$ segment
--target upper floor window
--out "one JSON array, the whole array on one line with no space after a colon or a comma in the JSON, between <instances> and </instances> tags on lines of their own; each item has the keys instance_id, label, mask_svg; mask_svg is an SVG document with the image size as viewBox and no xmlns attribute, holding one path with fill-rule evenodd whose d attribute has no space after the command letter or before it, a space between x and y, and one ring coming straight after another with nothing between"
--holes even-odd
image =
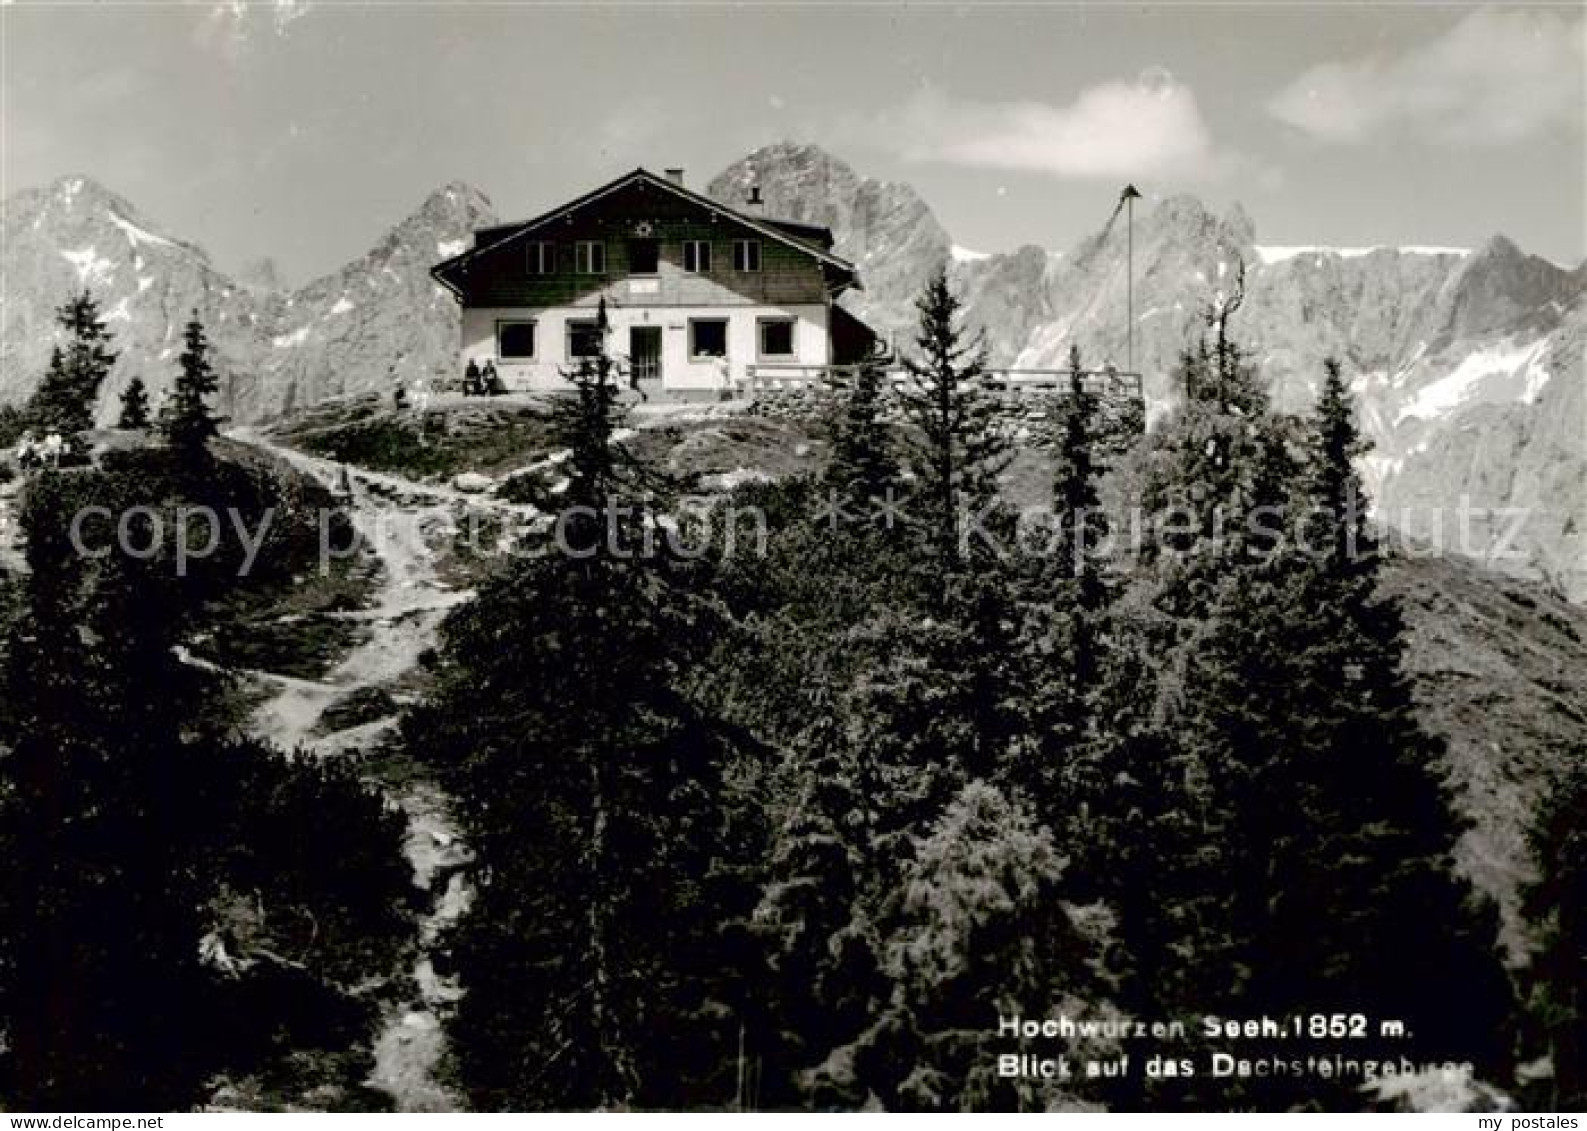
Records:
<instances>
[{"instance_id":1,"label":"upper floor window","mask_svg":"<svg viewBox=\"0 0 1587 1131\"><path fill-rule=\"evenodd\" d=\"M758 239L736 239L733 244L734 252L734 270L740 272L757 272L761 270L761 245Z\"/></svg>"},{"instance_id":2,"label":"upper floor window","mask_svg":"<svg viewBox=\"0 0 1587 1131\"><path fill-rule=\"evenodd\" d=\"M683 264L685 272L696 273L705 273L711 271L711 245L708 241L700 240L686 240L683 244Z\"/></svg>"},{"instance_id":3,"label":"upper floor window","mask_svg":"<svg viewBox=\"0 0 1587 1131\"><path fill-rule=\"evenodd\" d=\"M497 337L497 356L502 360L528 360L535 358L536 334L536 323L532 321L500 321L496 323Z\"/></svg>"},{"instance_id":4,"label":"upper floor window","mask_svg":"<svg viewBox=\"0 0 1587 1131\"><path fill-rule=\"evenodd\" d=\"M606 245L600 241L578 241L575 245L575 271L580 274L604 274L606 270Z\"/></svg>"},{"instance_id":5,"label":"upper floor window","mask_svg":"<svg viewBox=\"0 0 1587 1131\"><path fill-rule=\"evenodd\" d=\"M555 272L555 245L550 242L534 241L526 245L527 271L529 275L549 275Z\"/></svg>"},{"instance_id":6,"label":"upper floor window","mask_svg":"<svg viewBox=\"0 0 1587 1131\"><path fill-rule=\"evenodd\" d=\"M567 355L570 361L598 356L601 348L601 334L597 320L591 319L587 320L570 320L566 323L567 337Z\"/></svg>"},{"instance_id":7,"label":"upper floor window","mask_svg":"<svg viewBox=\"0 0 1587 1131\"><path fill-rule=\"evenodd\" d=\"M658 274L660 257L660 241L653 238L636 238L630 240L628 244L629 263L628 268L630 274L641 275Z\"/></svg>"}]
</instances>

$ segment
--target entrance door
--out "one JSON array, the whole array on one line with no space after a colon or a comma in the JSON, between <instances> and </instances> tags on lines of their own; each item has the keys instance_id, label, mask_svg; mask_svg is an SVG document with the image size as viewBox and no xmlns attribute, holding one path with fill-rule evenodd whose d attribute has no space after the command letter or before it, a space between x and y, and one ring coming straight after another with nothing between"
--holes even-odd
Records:
<instances>
[{"instance_id":1,"label":"entrance door","mask_svg":"<svg viewBox=\"0 0 1587 1131\"><path fill-rule=\"evenodd\" d=\"M660 380L662 374L662 328L658 326L632 326L630 330L630 350L631 378L632 382Z\"/></svg>"}]
</instances>

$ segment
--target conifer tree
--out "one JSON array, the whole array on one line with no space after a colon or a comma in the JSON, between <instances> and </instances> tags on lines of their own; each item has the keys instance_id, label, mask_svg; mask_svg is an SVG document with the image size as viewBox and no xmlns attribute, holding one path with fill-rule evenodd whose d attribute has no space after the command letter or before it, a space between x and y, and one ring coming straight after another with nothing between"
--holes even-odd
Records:
<instances>
[{"instance_id":1,"label":"conifer tree","mask_svg":"<svg viewBox=\"0 0 1587 1131\"><path fill-rule=\"evenodd\" d=\"M118 421L118 428L130 430L140 430L148 428L151 422L150 404L147 389L141 377L135 375L129 382L120 399L120 413Z\"/></svg>"},{"instance_id":2,"label":"conifer tree","mask_svg":"<svg viewBox=\"0 0 1587 1131\"><path fill-rule=\"evenodd\" d=\"M1508 988L1496 960L1493 909L1479 907L1469 884L1453 875L1453 847L1463 829L1438 774L1442 744L1421 729L1403 662L1403 624L1397 607L1377 592L1381 554L1367 522L1365 501L1352 461L1362 448L1339 365L1330 361L1310 430L1302 546L1282 550L1220 585L1209 634L1197 648L1183 735L1198 748L1223 813L1218 832L1227 880L1219 915L1233 944L1231 992L1268 1010L1315 1008L1403 1020L1414 1038L1377 1043L1380 1052L1415 1050L1424 1059L1470 1059L1490 1073L1508 1065Z\"/></svg>"},{"instance_id":3,"label":"conifer tree","mask_svg":"<svg viewBox=\"0 0 1587 1131\"><path fill-rule=\"evenodd\" d=\"M947 727L962 730L963 741L938 753L969 777L991 775L1016 744L1023 708L1013 662L1017 612L1012 514L1000 503L999 478L1013 457L1000 405L989 385L984 338L968 335L960 323L961 304L940 267L918 298L917 356L904 360L909 378L900 394L901 409L916 433L907 452L919 487L908 504L921 544L913 562L924 597L922 623L910 632L922 647L932 683L964 712Z\"/></svg>"},{"instance_id":4,"label":"conifer tree","mask_svg":"<svg viewBox=\"0 0 1587 1131\"><path fill-rule=\"evenodd\" d=\"M1062 845L1077 863L1073 873L1083 895L1106 899L1120 914L1121 938L1132 965L1123 992L1128 1008L1169 1016L1203 1010L1228 992L1231 951L1240 929L1227 912L1228 878L1237 867L1225 828L1238 819L1214 784L1215 763L1224 755L1192 724L1197 710L1214 693L1193 683L1211 678L1206 639L1219 623L1221 595L1252 596L1259 562L1259 520L1283 527L1283 504L1296 489L1290 429L1269 410L1259 375L1229 330L1242 295L1236 293L1207 308L1202 340L1182 354L1177 374L1182 401L1141 444L1138 504L1145 520L1141 559L1133 583L1106 609L1109 648L1099 656L1094 716L1110 720L1064 757L1061 792L1070 816L1051 816L1066 830ZM1232 680L1218 694L1237 695Z\"/></svg>"},{"instance_id":5,"label":"conifer tree","mask_svg":"<svg viewBox=\"0 0 1587 1131\"><path fill-rule=\"evenodd\" d=\"M815 717L792 751L785 805L766 865L767 882L754 916L768 964L768 1009L774 1031L764 1039L769 1104L841 1104L863 1098L807 1093L808 1072L823 1063L833 1050L853 1040L869 1022L873 1002L886 990L880 979L870 925L875 911L878 876L874 850L878 809L886 805L866 762L856 758L838 716L840 705L821 693L814 703L826 702L828 711Z\"/></svg>"},{"instance_id":6,"label":"conifer tree","mask_svg":"<svg viewBox=\"0 0 1587 1131\"><path fill-rule=\"evenodd\" d=\"M73 434L85 426L83 407L78 403L75 384L67 368L65 351L57 344L52 349L46 371L28 403L25 415L30 425L45 433Z\"/></svg>"},{"instance_id":7,"label":"conifer tree","mask_svg":"<svg viewBox=\"0 0 1587 1131\"><path fill-rule=\"evenodd\" d=\"M987 383L985 341L980 335L969 336L960 324L962 303L949 286L944 268L939 268L915 303L919 316L915 356L903 360L910 379L900 396L903 412L919 433L910 453L921 486L912 506L921 523L933 571L945 582L970 568L961 559L961 538L972 556L985 556L986 546L965 527L998 499L998 478L1011 460L1009 441L999 416L999 407Z\"/></svg>"},{"instance_id":8,"label":"conifer tree","mask_svg":"<svg viewBox=\"0 0 1587 1131\"><path fill-rule=\"evenodd\" d=\"M1587 810L1587 750L1577 750L1543 797L1528 837L1537 877L1523 889L1523 909L1537 940L1527 973L1533 1016L1543 1036L1553 1070L1547 1107L1561 1112L1587 1108L1587 976L1587 829L1581 817Z\"/></svg>"},{"instance_id":9,"label":"conifer tree","mask_svg":"<svg viewBox=\"0 0 1587 1131\"><path fill-rule=\"evenodd\" d=\"M1056 830L1065 830L1083 797L1079 785L1084 760L1095 758L1103 640L1109 595L1101 560L1108 524L1097 489L1101 471L1095 447L1100 439L1098 399L1086 385L1079 349L1071 347L1068 389L1055 410L1051 523L1035 553L1022 581L1025 588L1018 646L1019 681L1025 688L1028 737L1010 749L998 776L1003 787L1020 791L1033 807L1038 819Z\"/></svg>"},{"instance_id":10,"label":"conifer tree","mask_svg":"<svg viewBox=\"0 0 1587 1131\"><path fill-rule=\"evenodd\" d=\"M1182 354L1177 373L1183 403L1148 439L1141 502L1147 521L1142 556L1163 587L1162 601L1188 620L1205 613L1212 586L1231 562L1271 548L1283 525L1296 473L1289 426L1273 413L1258 371L1228 327L1243 298L1238 289L1233 297L1208 307L1203 316L1206 332L1197 344Z\"/></svg>"},{"instance_id":11,"label":"conifer tree","mask_svg":"<svg viewBox=\"0 0 1587 1131\"><path fill-rule=\"evenodd\" d=\"M840 397L831 437L832 454L824 479L841 502L851 505L868 525L875 526L875 515L869 514L880 500L885 502L888 492L897 488L899 470L891 428L884 416L888 379L879 362L865 361L840 387Z\"/></svg>"},{"instance_id":12,"label":"conifer tree","mask_svg":"<svg viewBox=\"0 0 1587 1131\"><path fill-rule=\"evenodd\" d=\"M570 452L565 507L545 544L519 557L446 621L437 665L438 693L406 723L413 750L442 773L460 800L482 868L477 905L450 940L467 994L450 1029L457 1071L464 1088L481 1108L670 1106L721 1101L732 1094L733 1005L722 998L729 964L721 953L723 924L748 915L750 902L732 906L719 855L721 774L729 740L683 691L680 670L691 650L709 644L710 623L677 587L641 476L614 440L619 382L602 333L598 353L580 363L554 416L560 441Z\"/></svg>"},{"instance_id":13,"label":"conifer tree","mask_svg":"<svg viewBox=\"0 0 1587 1131\"><path fill-rule=\"evenodd\" d=\"M1103 1004L1095 941L1079 928L1063 898L1063 864L1046 830L1035 827L1028 813L985 782L968 783L918 842L878 924L883 967L891 988L874 1022L847 1056L833 1059L833 1070L850 1066L858 1088L877 1097L888 1110L944 1111L1041 1110L1074 1095L1072 1082L1002 1077L990 1069L996 1053L1010 1047L996 1035L1000 1017L1078 1015Z\"/></svg>"},{"instance_id":14,"label":"conifer tree","mask_svg":"<svg viewBox=\"0 0 1587 1131\"><path fill-rule=\"evenodd\" d=\"M0 1085L8 1106L49 1109L69 1106L142 1110L188 1106L212 1061L199 1008L204 998L197 949L199 896L192 858L183 852L179 831L192 816L178 811L180 688L187 682L171 653L173 616L150 567L121 556L109 559L97 586L89 589L66 535L71 505L62 477L48 473L32 483L24 516L30 569L25 609L7 640L5 682L15 713L5 774L3 829L11 865L4 876L0 1002L8 1032Z\"/></svg>"},{"instance_id":15,"label":"conifer tree","mask_svg":"<svg viewBox=\"0 0 1587 1131\"><path fill-rule=\"evenodd\" d=\"M48 371L30 400L28 413L34 426L44 432L55 432L68 440L92 428L99 390L118 356L110 347L112 338L90 292L84 291L71 297L57 312L56 320L67 336L66 345L52 350Z\"/></svg>"},{"instance_id":16,"label":"conifer tree","mask_svg":"<svg viewBox=\"0 0 1587 1131\"><path fill-rule=\"evenodd\" d=\"M207 457L207 443L218 433L218 426L207 399L218 390L218 381L210 361L210 345L195 310L184 332L184 349L179 359L180 371L162 407L161 427L167 441L184 461L202 463Z\"/></svg>"}]
</instances>

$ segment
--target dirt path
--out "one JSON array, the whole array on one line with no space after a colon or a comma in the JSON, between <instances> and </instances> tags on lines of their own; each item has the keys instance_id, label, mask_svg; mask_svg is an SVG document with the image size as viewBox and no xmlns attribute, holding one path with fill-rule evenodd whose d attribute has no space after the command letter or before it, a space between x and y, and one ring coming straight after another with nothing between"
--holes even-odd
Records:
<instances>
[{"instance_id":1,"label":"dirt path","mask_svg":"<svg viewBox=\"0 0 1587 1131\"><path fill-rule=\"evenodd\" d=\"M369 607L341 615L369 624L373 631L319 681L260 671L246 673L274 691L252 716L252 731L283 748L303 748L326 758L373 748L395 727L395 715L329 733L317 729L327 709L343 697L365 689L389 687L416 666L421 654L436 643L440 624L448 610L472 598L472 592L451 589L441 580L435 547L465 508L521 519L534 511L486 496L413 481L393 474L347 468L352 524L383 565L380 586ZM472 897L467 868L473 857L461 839L448 796L433 782L415 778L388 787L387 797L408 816L404 850L416 886L429 895L429 908L419 922L418 952L412 973L417 995L390 1011L373 1045L375 1065L368 1082L390 1095L399 1112L458 1111L461 1102L436 1079L435 1071L445 1051L444 1017L462 993L457 984L436 974L430 955L439 936L466 912ZM237 429L232 438L259 447L335 491L343 477L343 465L292 449L253 429ZM621 430L620 439L670 421L677 413L635 411L634 427ZM544 455L511 474L544 473L566 460L567 451Z\"/></svg>"},{"instance_id":2,"label":"dirt path","mask_svg":"<svg viewBox=\"0 0 1587 1131\"><path fill-rule=\"evenodd\" d=\"M450 489L428 487L393 476L350 471L352 524L382 562L381 584L370 607L345 616L370 623L374 630L321 680L305 680L267 672L250 673L275 691L252 716L253 732L285 748L301 747L325 757L372 748L396 725L393 716L330 733L313 733L327 708L351 692L388 686L415 667L422 652L436 644L440 622L451 608L472 598L472 592L449 589L438 577L436 555L425 534L450 524L453 509L476 501ZM462 993L455 984L436 975L429 953L440 934L466 911L471 897L465 869L472 856L460 839L449 798L432 782L412 779L390 788L388 798L408 816L404 848L416 886L430 895L430 905L419 923L419 949L412 973L418 994L389 1013L374 1043L375 1064L369 1083L390 1095L398 1111L458 1111L460 1102L435 1079L435 1069L445 1049L441 1018ZM342 466L282 446L253 431L241 431L234 437L266 450L334 490L341 476Z\"/></svg>"}]
</instances>

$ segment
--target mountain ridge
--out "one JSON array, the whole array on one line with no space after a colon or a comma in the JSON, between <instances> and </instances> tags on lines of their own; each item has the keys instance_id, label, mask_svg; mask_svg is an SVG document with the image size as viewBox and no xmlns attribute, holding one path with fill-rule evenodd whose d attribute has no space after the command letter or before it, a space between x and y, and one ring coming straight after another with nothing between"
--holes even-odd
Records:
<instances>
[{"instance_id":1,"label":"mountain ridge","mask_svg":"<svg viewBox=\"0 0 1587 1131\"><path fill-rule=\"evenodd\" d=\"M836 251L855 263L865 286L841 301L907 347L919 285L942 264L964 297L966 320L986 333L993 364L1032 368L1061 368L1075 343L1089 363L1125 365L1132 351L1154 416L1171 408L1176 358L1200 331L1204 304L1232 288L1243 264L1246 300L1234 326L1264 371L1279 409L1300 410L1310 403L1324 357L1339 356L1354 380L1366 433L1376 446L1362 467L1384 513L1525 508L1533 515L1516 560L1494 564L1545 578L1578 600L1587 597L1583 510L1587 505L1587 459L1579 433L1583 342L1587 340L1587 263L1569 270L1522 250L1501 233L1469 251L1425 247L1350 249L1261 245L1253 218L1238 203L1218 212L1188 193L1137 204L1134 221L1133 330L1127 325L1125 225L1118 216L1062 254L1033 245L991 254L962 255L925 200L908 183L867 177L817 145L780 141L726 167L704 190L733 207L747 207L749 187L759 187L765 214L830 227ZM159 395L174 374L181 325L196 308L216 344L223 411L239 420L259 420L334 396L425 383L455 365L456 306L427 276L430 265L467 245L473 229L498 222L488 197L464 181L442 184L363 255L298 287L284 290L218 271L204 250L143 217L127 199L75 174L6 198L3 219L7 290L0 313L0 399L19 400L31 390L46 361L53 307L77 286L93 285L124 356L102 394L102 420L134 372Z\"/></svg>"}]
</instances>

